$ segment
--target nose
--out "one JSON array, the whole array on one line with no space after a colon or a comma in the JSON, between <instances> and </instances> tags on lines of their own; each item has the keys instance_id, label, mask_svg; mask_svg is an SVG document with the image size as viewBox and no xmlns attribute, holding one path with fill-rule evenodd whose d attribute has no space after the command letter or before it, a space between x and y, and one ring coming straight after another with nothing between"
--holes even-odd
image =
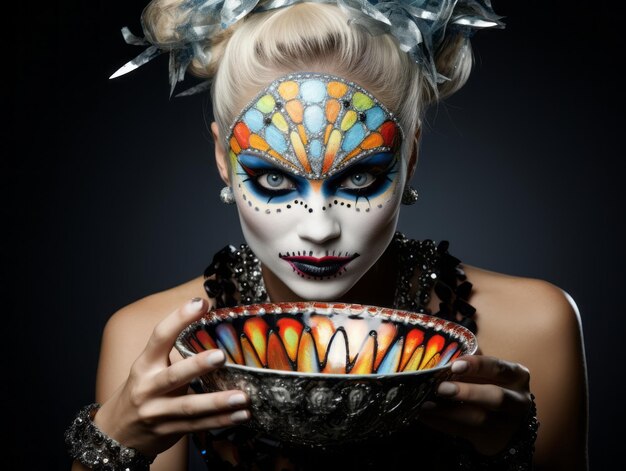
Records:
<instances>
[{"instance_id":1,"label":"nose","mask_svg":"<svg viewBox=\"0 0 626 471\"><path fill-rule=\"evenodd\" d=\"M299 237L304 240L317 244L323 244L328 241L338 238L341 233L341 226L337 220L330 211L323 209L321 205L316 205L315 209L305 215L297 225L296 229Z\"/></svg>"}]
</instances>

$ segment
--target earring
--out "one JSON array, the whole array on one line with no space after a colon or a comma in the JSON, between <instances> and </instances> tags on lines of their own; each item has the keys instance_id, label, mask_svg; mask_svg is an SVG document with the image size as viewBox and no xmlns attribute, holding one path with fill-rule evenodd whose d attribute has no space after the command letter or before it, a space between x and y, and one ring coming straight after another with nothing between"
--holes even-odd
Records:
<instances>
[{"instance_id":1,"label":"earring","mask_svg":"<svg viewBox=\"0 0 626 471\"><path fill-rule=\"evenodd\" d=\"M220 198L223 203L228 205L233 204L235 203L235 199L233 191L231 187L230 186L226 186L221 189L220 194Z\"/></svg>"},{"instance_id":2,"label":"earring","mask_svg":"<svg viewBox=\"0 0 626 471\"><path fill-rule=\"evenodd\" d=\"M403 192L401 200L401 203L405 205L412 205L416 203L418 199L418 192L412 187L410 185L406 185Z\"/></svg>"}]
</instances>

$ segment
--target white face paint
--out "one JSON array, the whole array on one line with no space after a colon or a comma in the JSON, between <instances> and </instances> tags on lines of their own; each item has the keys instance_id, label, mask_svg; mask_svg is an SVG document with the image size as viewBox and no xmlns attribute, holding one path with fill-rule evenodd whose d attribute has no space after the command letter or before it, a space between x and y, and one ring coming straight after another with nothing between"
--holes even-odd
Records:
<instances>
[{"instance_id":1,"label":"white face paint","mask_svg":"<svg viewBox=\"0 0 626 471\"><path fill-rule=\"evenodd\" d=\"M365 90L340 78L321 74L298 74L278 79L253 100L236 121L228 140L232 183L244 236L265 270L269 269L299 297L314 300L336 300L354 286L381 256L391 240L396 228L402 191L406 178L406 170L400 155L401 130L391 114Z\"/></svg>"}]
</instances>

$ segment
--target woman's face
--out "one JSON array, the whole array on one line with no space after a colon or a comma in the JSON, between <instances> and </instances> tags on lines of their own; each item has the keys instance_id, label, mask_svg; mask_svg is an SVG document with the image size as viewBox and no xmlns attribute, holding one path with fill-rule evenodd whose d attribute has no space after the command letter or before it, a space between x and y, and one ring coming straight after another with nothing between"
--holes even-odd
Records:
<instances>
[{"instance_id":1,"label":"woman's face","mask_svg":"<svg viewBox=\"0 0 626 471\"><path fill-rule=\"evenodd\" d=\"M259 94L242 112L232 128L228 141L231 174L230 178L245 239L266 269L270 269L293 293L304 299L336 300L354 286L383 253L395 233L402 191L406 178L406 169L400 154L401 130L391 114L365 90L340 78L322 74L294 74L277 80Z\"/></svg>"}]
</instances>

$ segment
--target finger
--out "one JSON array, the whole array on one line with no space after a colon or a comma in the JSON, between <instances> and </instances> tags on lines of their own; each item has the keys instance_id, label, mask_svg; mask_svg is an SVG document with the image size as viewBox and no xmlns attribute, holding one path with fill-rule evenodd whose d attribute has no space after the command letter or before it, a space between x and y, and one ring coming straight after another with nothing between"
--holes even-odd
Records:
<instances>
[{"instance_id":1,"label":"finger","mask_svg":"<svg viewBox=\"0 0 626 471\"><path fill-rule=\"evenodd\" d=\"M437 395L454 402L460 402L493 411L509 413L513 413L526 407L523 395L517 392L491 384L482 384L468 383L453 381L444 381L437 387Z\"/></svg>"},{"instance_id":2,"label":"finger","mask_svg":"<svg viewBox=\"0 0 626 471\"><path fill-rule=\"evenodd\" d=\"M193 379L205 374L222 366L225 362L225 356L224 352L218 349L211 349L177 362L162 370L153 377L152 389L155 393L160 394L166 393L177 389L190 383Z\"/></svg>"},{"instance_id":3,"label":"finger","mask_svg":"<svg viewBox=\"0 0 626 471\"><path fill-rule=\"evenodd\" d=\"M237 390L229 390L202 394L191 394L173 397L163 397L153 400L141 407L138 413L143 421L147 423L163 423L167 421L184 421L189 422L204 417L230 414L234 411L247 408L250 403L249 398L244 392Z\"/></svg>"},{"instance_id":4,"label":"finger","mask_svg":"<svg viewBox=\"0 0 626 471\"><path fill-rule=\"evenodd\" d=\"M156 428L155 432L162 435L177 434L204 431L211 429L230 427L248 422L252 416L248 409L241 409L236 411L188 420L177 420L168 422L161 424Z\"/></svg>"},{"instance_id":5,"label":"finger","mask_svg":"<svg viewBox=\"0 0 626 471\"><path fill-rule=\"evenodd\" d=\"M484 383L488 383L511 387L527 387L530 380L530 375L528 369L520 364L489 356L475 355L460 357L452 363L451 370L454 375L454 379L465 382Z\"/></svg>"},{"instance_id":6,"label":"finger","mask_svg":"<svg viewBox=\"0 0 626 471\"><path fill-rule=\"evenodd\" d=\"M202 316L207 310L208 304L203 298L193 298L180 308L171 313L155 326L142 357L149 362L167 362L169 354L178 336L184 328Z\"/></svg>"}]
</instances>

